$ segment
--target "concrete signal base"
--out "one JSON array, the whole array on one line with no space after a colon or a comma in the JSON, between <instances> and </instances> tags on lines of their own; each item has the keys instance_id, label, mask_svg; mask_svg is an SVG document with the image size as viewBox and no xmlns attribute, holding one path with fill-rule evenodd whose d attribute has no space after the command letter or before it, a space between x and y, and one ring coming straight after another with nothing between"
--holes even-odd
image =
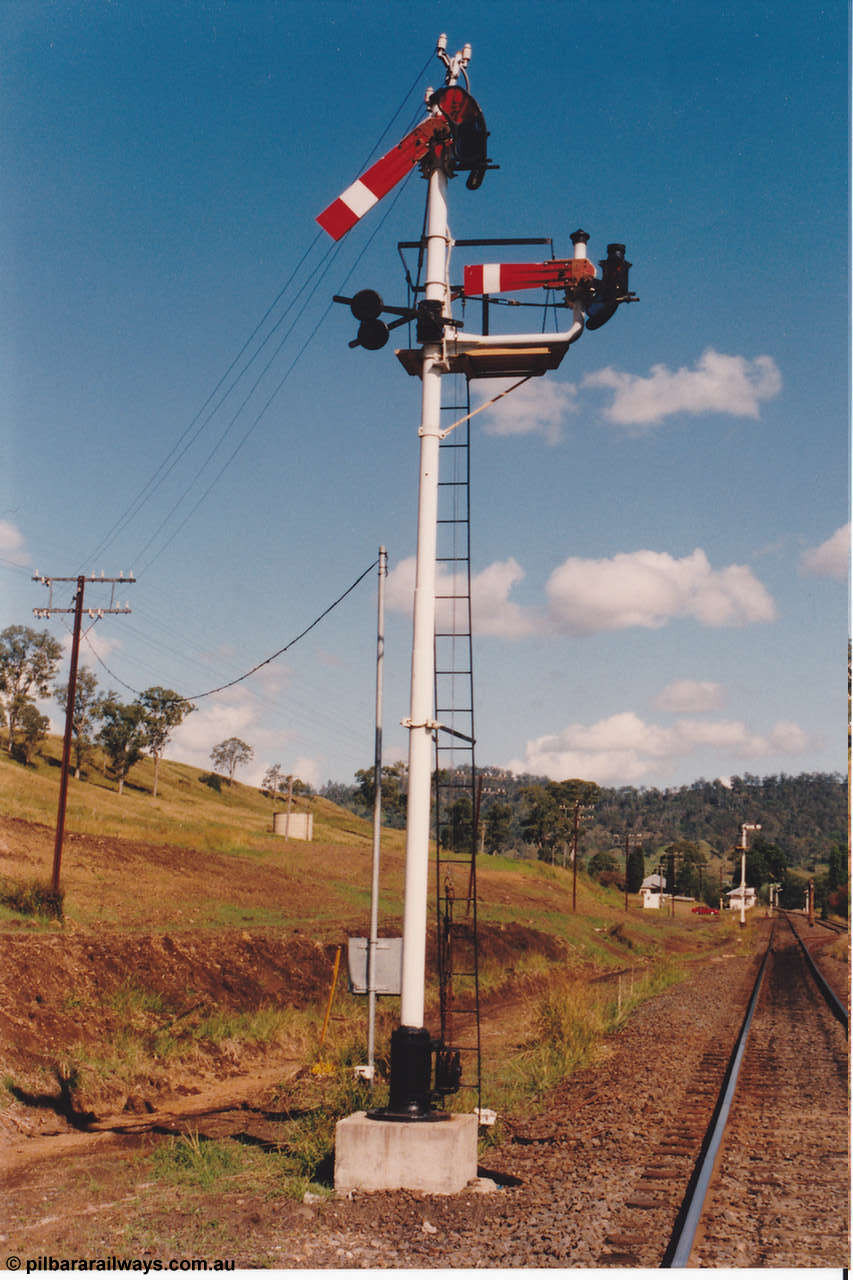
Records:
<instances>
[{"instance_id":1,"label":"concrete signal base","mask_svg":"<svg viewBox=\"0 0 853 1280\"><path fill-rule=\"evenodd\" d=\"M455 1114L439 1122L413 1122L369 1119L363 1110L340 1120L336 1125L334 1182L336 1191L375 1191L407 1189L434 1194L456 1194L477 1177L477 1149L478 1123L476 1114Z\"/></svg>"}]
</instances>

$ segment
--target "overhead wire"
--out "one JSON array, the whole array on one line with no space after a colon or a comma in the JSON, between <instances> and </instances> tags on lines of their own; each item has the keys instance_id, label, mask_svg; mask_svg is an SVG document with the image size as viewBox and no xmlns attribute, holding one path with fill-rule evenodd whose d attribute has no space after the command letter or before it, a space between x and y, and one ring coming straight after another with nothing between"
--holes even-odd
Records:
<instances>
[{"instance_id":1,"label":"overhead wire","mask_svg":"<svg viewBox=\"0 0 853 1280\"><path fill-rule=\"evenodd\" d=\"M203 404L155 471L118 519L113 524L87 559L92 559L103 552L142 509L178 463L185 455L259 355L281 324L293 305L293 300L231 383L219 401L207 416L203 416L232 372L245 354L295 279L323 234L319 230L272 302L256 325ZM402 111L431 60L431 55L420 69L365 160L365 166L377 150ZM174 511L174 507L149 541L153 541ZM203 419L189 440L186 439L199 420ZM307 284L306 280L297 294L297 299ZM198 479L198 471L189 487ZM183 501L185 493L176 505ZM282 349L280 343L276 353ZM233 423L233 419L224 435Z\"/></svg>"},{"instance_id":2,"label":"overhead wire","mask_svg":"<svg viewBox=\"0 0 853 1280\"><path fill-rule=\"evenodd\" d=\"M119 518L113 524L96 547L86 558L89 563L106 549L139 512L193 444L201 432L224 403L288 313L289 306L211 411L202 421L184 447L180 447L189 433L205 412L291 285L317 243L322 237L322 232L318 232L253 330L188 425L149 479Z\"/></svg>"},{"instance_id":3,"label":"overhead wire","mask_svg":"<svg viewBox=\"0 0 853 1280\"><path fill-rule=\"evenodd\" d=\"M187 453L267 345L306 288L307 279L205 418L206 413L297 277L321 237L318 233L201 407L159 465L104 536L88 559L102 553L131 522ZM185 518L144 566L146 571L180 532L237 456L270 407L332 308L330 301L286 371L231 454ZM238 685L275 660L299 642L351 593L376 565L375 559L343 593L292 640L239 677L181 700L187 702L212 696ZM188 487L144 547L142 554L149 548L212 459L295 328L294 321L214 447ZM402 195L403 182L343 279L343 288ZM298 313L299 320L335 259L339 245L321 259L322 272L310 275L314 287ZM86 631L84 637L97 662L121 687L138 696L140 692L116 674L97 652ZM393 124L431 60L431 55L424 64L370 154L376 151Z\"/></svg>"},{"instance_id":4,"label":"overhead wire","mask_svg":"<svg viewBox=\"0 0 853 1280\"><path fill-rule=\"evenodd\" d=\"M354 581L303 630L275 652L252 667L241 675L214 688L184 697L179 697L174 700L180 703L194 702L221 692L241 683L272 662L293 647L308 634L340 604L344 601L376 566L378 562L375 558L371 563ZM99 663L121 686L138 697L142 692L120 678L100 656L89 641L86 641Z\"/></svg>"},{"instance_id":5,"label":"overhead wire","mask_svg":"<svg viewBox=\"0 0 853 1280\"><path fill-rule=\"evenodd\" d=\"M334 306L334 302L330 301L288 367L285 373L262 406L237 445L179 525L172 532L153 556L143 563L140 574L145 573L167 548L189 521L236 458L272 405ZM386 220L390 216L408 181L409 174L403 181L340 284L338 292L344 288ZM179 505L187 496L201 473L201 467L181 498L145 545L137 559L144 555ZM332 256L316 284L315 292L334 260L337 250L336 245ZM288 336L313 297L312 293L288 332ZM236 422L236 414L225 432ZM224 433L213 452L217 449L225 437ZM275 356L280 350L283 342L276 351ZM263 372L268 370L271 360ZM212 453L205 464L213 457Z\"/></svg>"},{"instance_id":6,"label":"overhead wire","mask_svg":"<svg viewBox=\"0 0 853 1280\"><path fill-rule=\"evenodd\" d=\"M322 694L328 692L328 680L321 686L315 684L301 671L297 678L295 668L290 668L286 674L294 676L293 684L288 680L284 687L256 689L251 682L245 685L245 693L267 711L275 709L290 721L296 719L301 727L310 724L321 730L333 729L338 739L345 739L353 745L363 745L363 735L349 728L347 723L337 712L322 710ZM122 637L127 633L136 637L143 646L150 647L183 661L192 662L194 667L207 672L209 678L223 680L228 678L222 669L163 642L159 635L152 636L148 630L132 625L127 619L123 619L121 629ZM122 645L123 654L131 661L135 661L133 645ZM148 617L146 612L145 622L151 621L162 632L164 625ZM187 647L192 648L194 641L184 638ZM134 618L138 618L138 610L134 609ZM169 626L170 634L175 634Z\"/></svg>"}]
</instances>

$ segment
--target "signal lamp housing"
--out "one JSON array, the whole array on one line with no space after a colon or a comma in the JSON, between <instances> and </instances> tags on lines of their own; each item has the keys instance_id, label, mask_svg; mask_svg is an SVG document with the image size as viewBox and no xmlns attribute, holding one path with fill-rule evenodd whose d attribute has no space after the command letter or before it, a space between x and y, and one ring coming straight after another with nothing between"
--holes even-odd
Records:
<instances>
[{"instance_id":1,"label":"signal lamp housing","mask_svg":"<svg viewBox=\"0 0 853 1280\"><path fill-rule=\"evenodd\" d=\"M368 350L379 350L387 344L389 336L389 326L383 321L374 316L363 319L359 327L356 343Z\"/></svg>"},{"instance_id":2,"label":"signal lamp housing","mask_svg":"<svg viewBox=\"0 0 853 1280\"><path fill-rule=\"evenodd\" d=\"M354 317L360 321L376 320L383 311L383 301L380 295L374 290L364 289L355 294L350 303L350 308Z\"/></svg>"},{"instance_id":3,"label":"signal lamp housing","mask_svg":"<svg viewBox=\"0 0 853 1280\"><path fill-rule=\"evenodd\" d=\"M628 282L631 263L625 259L625 244L612 243L607 246L607 258L598 262L602 272L600 280L595 282L593 294L585 309L587 315L586 328L592 332L604 325L615 313L620 303L632 300L633 296L630 292Z\"/></svg>"}]
</instances>

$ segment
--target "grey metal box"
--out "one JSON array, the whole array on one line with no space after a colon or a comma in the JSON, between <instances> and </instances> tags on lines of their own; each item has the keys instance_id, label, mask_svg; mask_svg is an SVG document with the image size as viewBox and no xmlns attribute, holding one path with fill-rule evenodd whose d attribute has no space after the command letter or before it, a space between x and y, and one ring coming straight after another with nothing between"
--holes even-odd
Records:
<instances>
[{"instance_id":1,"label":"grey metal box","mask_svg":"<svg viewBox=\"0 0 853 1280\"><path fill-rule=\"evenodd\" d=\"M377 995L400 995L402 988L402 938L377 938L375 957L375 985ZM368 994L368 939L363 937L348 937L347 956L350 988L354 994Z\"/></svg>"}]
</instances>

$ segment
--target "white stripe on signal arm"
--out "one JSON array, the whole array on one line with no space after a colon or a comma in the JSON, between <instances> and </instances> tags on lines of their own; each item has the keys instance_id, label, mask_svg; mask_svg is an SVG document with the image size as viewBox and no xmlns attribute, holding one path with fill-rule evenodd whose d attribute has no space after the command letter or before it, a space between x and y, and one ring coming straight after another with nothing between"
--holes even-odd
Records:
<instances>
[{"instance_id":1,"label":"white stripe on signal arm","mask_svg":"<svg viewBox=\"0 0 853 1280\"><path fill-rule=\"evenodd\" d=\"M375 194L359 179L344 191L339 198L359 219L378 202L379 197Z\"/></svg>"}]
</instances>

